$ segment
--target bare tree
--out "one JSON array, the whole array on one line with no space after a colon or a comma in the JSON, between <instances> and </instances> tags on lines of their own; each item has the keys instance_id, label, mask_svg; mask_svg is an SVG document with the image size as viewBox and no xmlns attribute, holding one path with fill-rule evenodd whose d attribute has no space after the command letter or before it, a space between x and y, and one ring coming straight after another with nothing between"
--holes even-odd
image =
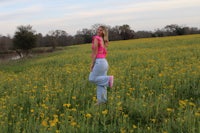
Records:
<instances>
[{"instance_id":1,"label":"bare tree","mask_svg":"<svg viewBox=\"0 0 200 133\"><path fill-rule=\"evenodd\" d=\"M152 32L150 31L138 31L135 33L135 37L133 38L147 38L152 37Z\"/></svg>"},{"instance_id":2,"label":"bare tree","mask_svg":"<svg viewBox=\"0 0 200 133\"><path fill-rule=\"evenodd\" d=\"M76 35L76 37L83 38L85 44L86 43L90 43L92 40L92 36L94 35L92 30L90 29L85 28L83 29L82 30L77 32Z\"/></svg>"},{"instance_id":3,"label":"bare tree","mask_svg":"<svg viewBox=\"0 0 200 133\"><path fill-rule=\"evenodd\" d=\"M131 29L129 25L125 24L119 27L120 33L121 36L123 40L125 40L130 39L134 37L134 31L132 30Z\"/></svg>"},{"instance_id":4,"label":"bare tree","mask_svg":"<svg viewBox=\"0 0 200 133\"><path fill-rule=\"evenodd\" d=\"M45 40L47 41L50 43L53 49L54 51L57 45L58 46L67 46L72 45L74 41L73 42L74 37L68 34L66 31L62 30L56 30L54 31L50 31L49 34L51 34L47 36L46 39L50 39L49 40ZM50 42L49 41L50 40Z\"/></svg>"},{"instance_id":5,"label":"bare tree","mask_svg":"<svg viewBox=\"0 0 200 133\"><path fill-rule=\"evenodd\" d=\"M120 34L120 27L118 26L116 26L109 29L109 40L112 41L117 40L121 40L122 38Z\"/></svg>"},{"instance_id":6,"label":"bare tree","mask_svg":"<svg viewBox=\"0 0 200 133\"><path fill-rule=\"evenodd\" d=\"M74 37L73 42L73 44L84 44L85 43L84 38L82 35L77 33Z\"/></svg>"},{"instance_id":7,"label":"bare tree","mask_svg":"<svg viewBox=\"0 0 200 133\"><path fill-rule=\"evenodd\" d=\"M12 40L10 36L9 35L5 36L0 35L0 52L6 52L10 49L12 49Z\"/></svg>"},{"instance_id":8,"label":"bare tree","mask_svg":"<svg viewBox=\"0 0 200 133\"><path fill-rule=\"evenodd\" d=\"M36 34L37 42L37 47L42 47L43 45L43 35L41 33L37 33L39 34Z\"/></svg>"}]
</instances>

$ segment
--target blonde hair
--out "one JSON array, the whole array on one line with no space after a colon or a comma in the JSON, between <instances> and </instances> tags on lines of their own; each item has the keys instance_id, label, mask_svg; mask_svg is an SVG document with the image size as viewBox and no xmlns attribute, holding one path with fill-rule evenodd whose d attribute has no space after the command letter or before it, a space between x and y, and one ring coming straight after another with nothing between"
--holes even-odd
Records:
<instances>
[{"instance_id":1,"label":"blonde hair","mask_svg":"<svg viewBox=\"0 0 200 133\"><path fill-rule=\"evenodd\" d=\"M108 31L105 26L100 26L98 27L102 28L103 32L103 36L102 36L104 43L109 41L108 38Z\"/></svg>"}]
</instances>

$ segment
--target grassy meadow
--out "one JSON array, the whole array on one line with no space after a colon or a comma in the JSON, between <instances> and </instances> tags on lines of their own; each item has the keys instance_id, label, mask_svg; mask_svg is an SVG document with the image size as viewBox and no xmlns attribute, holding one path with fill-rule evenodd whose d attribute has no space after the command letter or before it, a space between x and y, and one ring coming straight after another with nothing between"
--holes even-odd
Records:
<instances>
[{"instance_id":1,"label":"grassy meadow","mask_svg":"<svg viewBox=\"0 0 200 133\"><path fill-rule=\"evenodd\" d=\"M43 54L27 59L23 59L2 63L0 65L0 128L2 133L200 133L200 35L183 36L129 40L125 41L114 41L109 43L107 59L110 65L108 74L116 76L113 89L108 89L108 104L100 106L93 106L96 102L96 86L88 81L89 70L91 61L90 57L91 51L91 44L77 45L64 48L64 50L48 54Z\"/></svg>"}]
</instances>

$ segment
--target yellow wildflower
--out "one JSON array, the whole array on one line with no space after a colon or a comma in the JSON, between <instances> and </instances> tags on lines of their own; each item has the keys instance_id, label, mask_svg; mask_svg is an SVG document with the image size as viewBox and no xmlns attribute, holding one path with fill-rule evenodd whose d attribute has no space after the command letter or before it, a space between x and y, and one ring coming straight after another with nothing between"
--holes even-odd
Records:
<instances>
[{"instance_id":1,"label":"yellow wildflower","mask_svg":"<svg viewBox=\"0 0 200 133\"><path fill-rule=\"evenodd\" d=\"M48 126L47 122L48 121L44 120L42 121L42 125L46 127L47 126Z\"/></svg>"},{"instance_id":2,"label":"yellow wildflower","mask_svg":"<svg viewBox=\"0 0 200 133\"><path fill-rule=\"evenodd\" d=\"M68 107L68 108L72 105L68 103L69 104L63 104L64 107Z\"/></svg>"},{"instance_id":3,"label":"yellow wildflower","mask_svg":"<svg viewBox=\"0 0 200 133\"><path fill-rule=\"evenodd\" d=\"M130 93L131 92L135 90L135 88L129 88Z\"/></svg>"},{"instance_id":4,"label":"yellow wildflower","mask_svg":"<svg viewBox=\"0 0 200 133\"><path fill-rule=\"evenodd\" d=\"M73 116L68 116L68 120L70 121L73 120Z\"/></svg>"},{"instance_id":5,"label":"yellow wildflower","mask_svg":"<svg viewBox=\"0 0 200 133\"><path fill-rule=\"evenodd\" d=\"M60 131L58 130L56 130L56 133L60 133Z\"/></svg>"},{"instance_id":6,"label":"yellow wildflower","mask_svg":"<svg viewBox=\"0 0 200 133\"><path fill-rule=\"evenodd\" d=\"M59 115L62 117L65 115L63 113Z\"/></svg>"},{"instance_id":7,"label":"yellow wildflower","mask_svg":"<svg viewBox=\"0 0 200 133\"><path fill-rule=\"evenodd\" d=\"M151 119L151 120L154 124L156 121L156 119Z\"/></svg>"},{"instance_id":8,"label":"yellow wildflower","mask_svg":"<svg viewBox=\"0 0 200 133\"><path fill-rule=\"evenodd\" d=\"M88 113L84 116L87 118L89 118L93 116L89 113Z\"/></svg>"},{"instance_id":9,"label":"yellow wildflower","mask_svg":"<svg viewBox=\"0 0 200 133\"><path fill-rule=\"evenodd\" d=\"M118 106L118 110L121 111L124 109L120 106L119 108Z\"/></svg>"},{"instance_id":10,"label":"yellow wildflower","mask_svg":"<svg viewBox=\"0 0 200 133\"><path fill-rule=\"evenodd\" d=\"M33 113L34 111L34 109L31 109L30 112Z\"/></svg>"},{"instance_id":11,"label":"yellow wildflower","mask_svg":"<svg viewBox=\"0 0 200 133\"><path fill-rule=\"evenodd\" d=\"M133 128L136 129L138 127L135 125L133 125Z\"/></svg>"},{"instance_id":12,"label":"yellow wildflower","mask_svg":"<svg viewBox=\"0 0 200 133\"><path fill-rule=\"evenodd\" d=\"M54 118L58 118L58 115L56 114L53 115Z\"/></svg>"},{"instance_id":13,"label":"yellow wildflower","mask_svg":"<svg viewBox=\"0 0 200 133\"><path fill-rule=\"evenodd\" d=\"M97 99L96 97L95 97L93 97L93 101L95 101L96 103Z\"/></svg>"},{"instance_id":14,"label":"yellow wildflower","mask_svg":"<svg viewBox=\"0 0 200 133\"><path fill-rule=\"evenodd\" d=\"M193 102L189 102L189 105L195 107L196 106Z\"/></svg>"},{"instance_id":15,"label":"yellow wildflower","mask_svg":"<svg viewBox=\"0 0 200 133\"><path fill-rule=\"evenodd\" d=\"M162 77L164 75L161 73L159 73L159 77Z\"/></svg>"},{"instance_id":16,"label":"yellow wildflower","mask_svg":"<svg viewBox=\"0 0 200 133\"><path fill-rule=\"evenodd\" d=\"M200 116L200 112L196 112L195 115L195 116L199 117Z\"/></svg>"},{"instance_id":17,"label":"yellow wildflower","mask_svg":"<svg viewBox=\"0 0 200 133\"><path fill-rule=\"evenodd\" d=\"M179 105L182 106L186 106L187 102L187 100L179 100Z\"/></svg>"},{"instance_id":18,"label":"yellow wildflower","mask_svg":"<svg viewBox=\"0 0 200 133\"><path fill-rule=\"evenodd\" d=\"M76 108L72 108L71 111L76 112L77 111Z\"/></svg>"},{"instance_id":19,"label":"yellow wildflower","mask_svg":"<svg viewBox=\"0 0 200 133\"><path fill-rule=\"evenodd\" d=\"M109 112L108 111L107 109L103 111L102 110L102 114L105 115Z\"/></svg>"},{"instance_id":20,"label":"yellow wildflower","mask_svg":"<svg viewBox=\"0 0 200 133\"><path fill-rule=\"evenodd\" d=\"M72 99L75 100L76 100L76 96L72 96Z\"/></svg>"},{"instance_id":21,"label":"yellow wildflower","mask_svg":"<svg viewBox=\"0 0 200 133\"><path fill-rule=\"evenodd\" d=\"M119 95L116 97L120 99L122 97Z\"/></svg>"},{"instance_id":22,"label":"yellow wildflower","mask_svg":"<svg viewBox=\"0 0 200 133\"><path fill-rule=\"evenodd\" d=\"M123 102L118 102L117 104L119 107L122 103Z\"/></svg>"},{"instance_id":23,"label":"yellow wildflower","mask_svg":"<svg viewBox=\"0 0 200 133\"><path fill-rule=\"evenodd\" d=\"M122 133L126 133L126 131L123 127L121 130L120 128L120 132Z\"/></svg>"},{"instance_id":24,"label":"yellow wildflower","mask_svg":"<svg viewBox=\"0 0 200 133\"><path fill-rule=\"evenodd\" d=\"M40 113L40 117L43 118L44 118L44 113Z\"/></svg>"},{"instance_id":25,"label":"yellow wildflower","mask_svg":"<svg viewBox=\"0 0 200 133\"><path fill-rule=\"evenodd\" d=\"M78 124L74 121L73 121L69 124L72 126L76 126Z\"/></svg>"},{"instance_id":26,"label":"yellow wildflower","mask_svg":"<svg viewBox=\"0 0 200 133\"><path fill-rule=\"evenodd\" d=\"M58 118L54 118L53 121L56 123L59 121Z\"/></svg>"},{"instance_id":27,"label":"yellow wildflower","mask_svg":"<svg viewBox=\"0 0 200 133\"><path fill-rule=\"evenodd\" d=\"M51 120L50 121L49 120L50 124L51 127L56 126L56 122Z\"/></svg>"},{"instance_id":28,"label":"yellow wildflower","mask_svg":"<svg viewBox=\"0 0 200 133\"><path fill-rule=\"evenodd\" d=\"M172 111L173 113L173 109L171 108L167 108L167 110L166 108L167 112L171 113Z\"/></svg>"},{"instance_id":29,"label":"yellow wildflower","mask_svg":"<svg viewBox=\"0 0 200 133\"><path fill-rule=\"evenodd\" d=\"M124 114L124 118L127 118L128 116L128 114Z\"/></svg>"}]
</instances>

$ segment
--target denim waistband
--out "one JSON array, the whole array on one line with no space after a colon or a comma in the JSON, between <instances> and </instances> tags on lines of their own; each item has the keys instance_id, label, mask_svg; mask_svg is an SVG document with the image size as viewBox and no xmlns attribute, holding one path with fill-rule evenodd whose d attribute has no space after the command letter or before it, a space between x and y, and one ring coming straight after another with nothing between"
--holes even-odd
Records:
<instances>
[{"instance_id":1,"label":"denim waistband","mask_svg":"<svg viewBox=\"0 0 200 133\"><path fill-rule=\"evenodd\" d=\"M96 58L96 60L105 60L105 58Z\"/></svg>"}]
</instances>

